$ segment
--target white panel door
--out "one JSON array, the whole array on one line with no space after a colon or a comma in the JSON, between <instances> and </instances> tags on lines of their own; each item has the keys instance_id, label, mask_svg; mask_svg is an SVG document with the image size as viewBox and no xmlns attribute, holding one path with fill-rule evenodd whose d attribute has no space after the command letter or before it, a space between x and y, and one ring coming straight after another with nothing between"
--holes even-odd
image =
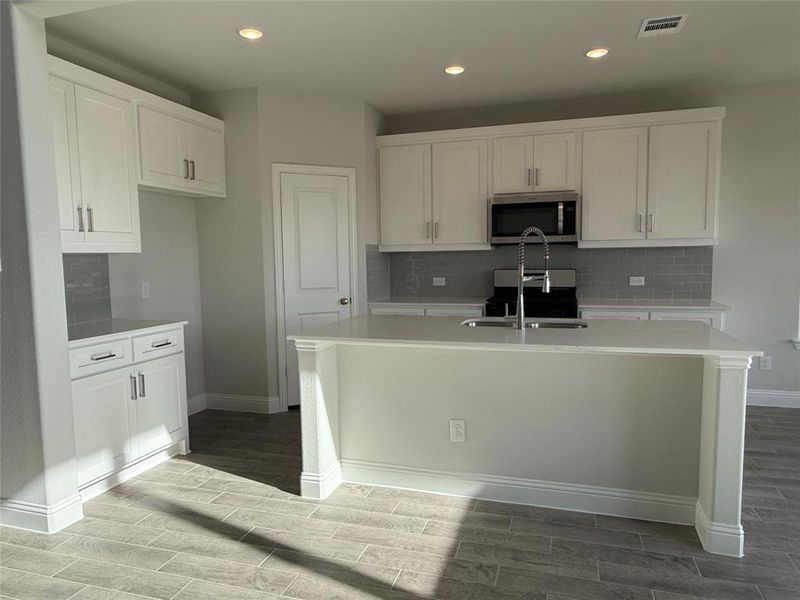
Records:
<instances>
[{"instance_id":1,"label":"white panel door","mask_svg":"<svg viewBox=\"0 0 800 600\"><path fill-rule=\"evenodd\" d=\"M708 122L654 126L649 129L649 145L648 210L647 237L655 239L684 238L713 238L715 231L716 168L717 162L716 124Z\"/></svg>"},{"instance_id":2,"label":"white panel door","mask_svg":"<svg viewBox=\"0 0 800 600\"><path fill-rule=\"evenodd\" d=\"M644 223L646 202L647 158L647 127L589 131L583 133L582 198L582 239L587 240L636 240L645 238Z\"/></svg>"},{"instance_id":3,"label":"white panel door","mask_svg":"<svg viewBox=\"0 0 800 600\"><path fill-rule=\"evenodd\" d=\"M72 382L72 395L78 480L79 486L113 472L134 458L137 450L134 443L135 427L133 422L134 406L132 378L134 373L127 367L77 380Z\"/></svg>"},{"instance_id":4,"label":"white panel door","mask_svg":"<svg viewBox=\"0 0 800 600\"><path fill-rule=\"evenodd\" d=\"M537 135L533 137L533 159L534 163L533 188L536 192L571 190L576 190L576 134L573 132Z\"/></svg>"},{"instance_id":5,"label":"white panel door","mask_svg":"<svg viewBox=\"0 0 800 600\"><path fill-rule=\"evenodd\" d=\"M351 316L350 248L349 223L349 203L347 178L342 176L282 173L280 181L281 221L283 248L285 327L286 335L297 333ZM297 356L293 343L287 342L288 405L299 404Z\"/></svg>"},{"instance_id":6,"label":"white panel door","mask_svg":"<svg viewBox=\"0 0 800 600\"><path fill-rule=\"evenodd\" d=\"M50 75L49 80L49 94L51 118L54 142L57 191L62 242L81 242L84 238L84 225L81 200L80 177L78 155L76 113L74 84Z\"/></svg>"},{"instance_id":7,"label":"white panel door","mask_svg":"<svg viewBox=\"0 0 800 600\"><path fill-rule=\"evenodd\" d=\"M100 244L113 244L112 249L125 249L140 252L138 196L136 165L135 116L131 102L90 89L75 85L81 187L87 222L86 242Z\"/></svg>"},{"instance_id":8,"label":"white panel door","mask_svg":"<svg viewBox=\"0 0 800 600\"><path fill-rule=\"evenodd\" d=\"M422 144L380 148L379 155L381 244L385 245L400 244L432 244L431 179L431 144Z\"/></svg>"},{"instance_id":9,"label":"white panel door","mask_svg":"<svg viewBox=\"0 0 800 600\"><path fill-rule=\"evenodd\" d=\"M483 243L487 242L488 151L486 140L470 140L433 144L432 157L432 180L433 228L434 244L454 244Z\"/></svg>"},{"instance_id":10,"label":"white panel door","mask_svg":"<svg viewBox=\"0 0 800 600\"><path fill-rule=\"evenodd\" d=\"M185 122L166 114L144 107L139 107L139 130L140 176L144 183L159 183L180 188L188 188L189 174L189 167L186 150L186 126Z\"/></svg>"},{"instance_id":11,"label":"white panel door","mask_svg":"<svg viewBox=\"0 0 800 600\"><path fill-rule=\"evenodd\" d=\"M137 397L135 404L137 439L139 454L144 455L169 445L173 440L173 433L180 432L183 422L182 413L186 405L184 354L181 353L135 365L134 369L137 377Z\"/></svg>"},{"instance_id":12,"label":"white panel door","mask_svg":"<svg viewBox=\"0 0 800 600\"><path fill-rule=\"evenodd\" d=\"M200 190L224 195L226 187L225 174L225 158L224 135L222 131L212 129L191 123L185 123L187 154L190 164L189 187Z\"/></svg>"},{"instance_id":13,"label":"white panel door","mask_svg":"<svg viewBox=\"0 0 800 600\"><path fill-rule=\"evenodd\" d=\"M529 192L534 190L533 182L534 154L534 140L532 136L514 136L516 137L497 138L493 140L493 176L492 190L494 194L517 193Z\"/></svg>"}]
</instances>

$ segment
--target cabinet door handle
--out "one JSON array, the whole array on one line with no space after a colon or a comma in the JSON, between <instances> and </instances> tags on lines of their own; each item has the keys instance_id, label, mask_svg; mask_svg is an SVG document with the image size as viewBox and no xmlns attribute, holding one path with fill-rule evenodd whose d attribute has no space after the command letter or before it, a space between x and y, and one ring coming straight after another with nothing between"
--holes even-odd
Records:
<instances>
[{"instance_id":1,"label":"cabinet door handle","mask_svg":"<svg viewBox=\"0 0 800 600\"><path fill-rule=\"evenodd\" d=\"M188 180L190 176L189 173L189 160L185 158L184 160L183 158L184 174L184 179Z\"/></svg>"},{"instance_id":2,"label":"cabinet door handle","mask_svg":"<svg viewBox=\"0 0 800 600\"><path fill-rule=\"evenodd\" d=\"M434 225L434 237L437 238L439 237L439 222L435 222Z\"/></svg>"},{"instance_id":3,"label":"cabinet door handle","mask_svg":"<svg viewBox=\"0 0 800 600\"><path fill-rule=\"evenodd\" d=\"M80 232L84 232L85 230L84 225L83 212L83 208L80 206L77 207L78 219L78 231Z\"/></svg>"},{"instance_id":4,"label":"cabinet door handle","mask_svg":"<svg viewBox=\"0 0 800 600\"><path fill-rule=\"evenodd\" d=\"M534 185L537 186L539 185L539 169L538 167L534 169Z\"/></svg>"},{"instance_id":5,"label":"cabinet door handle","mask_svg":"<svg viewBox=\"0 0 800 600\"><path fill-rule=\"evenodd\" d=\"M655 214L652 213L648 214L648 229L649 233L654 231L654 215Z\"/></svg>"},{"instance_id":6,"label":"cabinet door handle","mask_svg":"<svg viewBox=\"0 0 800 600\"><path fill-rule=\"evenodd\" d=\"M88 220L88 229L89 233L94 231L93 212L93 208L90 206L86 208Z\"/></svg>"},{"instance_id":7,"label":"cabinet door handle","mask_svg":"<svg viewBox=\"0 0 800 600\"><path fill-rule=\"evenodd\" d=\"M138 375L139 387L139 397L140 397L144 398L146 395L144 374L140 372Z\"/></svg>"},{"instance_id":8,"label":"cabinet door handle","mask_svg":"<svg viewBox=\"0 0 800 600\"><path fill-rule=\"evenodd\" d=\"M426 239L431 237L431 222L429 221L426 222L425 235Z\"/></svg>"},{"instance_id":9,"label":"cabinet door handle","mask_svg":"<svg viewBox=\"0 0 800 600\"><path fill-rule=\"evenodd\" d=\"M530 186L531 186L531 170L529 167L527 170L527 185Z\"/></svg>"},{"instance_id":10,"label":"cabinet door handle","mask_svg":"<svg viewBox=\"0 0 800 600\"><path fill-rule=\"evenodd\" d=\"M636 231L638 232L642 232L643 230L643 217L642 213L637 215L637 220Z\"/></svg>"},{"instance_id":11,"label":"cabinet door handle","mask_svg":"<svg viewBox=\"0 0 800 600\"><path fill-rule=\"evenodd\" d=\"M194 159L189 161L190 167L190 180L195 180L195 171L196 167Z\"/></svg>"},{"instance_id":12,"label":"cabinet door handle","mask_svg":"<svg viewBox=\"0 0 800 600\"><path fill-rule=\"evenodd\" d=\"M137 396L137 381L135 376L134 375L130 375L131 389L131 400L136 400Z\"/></svg>"}]
</instances>

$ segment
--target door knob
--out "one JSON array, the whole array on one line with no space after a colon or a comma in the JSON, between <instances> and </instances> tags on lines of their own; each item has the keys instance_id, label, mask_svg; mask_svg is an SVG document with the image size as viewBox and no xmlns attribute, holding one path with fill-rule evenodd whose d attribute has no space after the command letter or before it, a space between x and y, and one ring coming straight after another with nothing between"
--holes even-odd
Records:
<instances>
[{"instance_id":1,"label":"door knob","mask_svg":"<svg viewBox=\"0 0 800 600\"><path fill-rule=\"evenodd\" d=\"M351 299L347 297L343 297L339 299L339 303L342 305L347 305L350 303Z\"/></svg>"}]
</instances>

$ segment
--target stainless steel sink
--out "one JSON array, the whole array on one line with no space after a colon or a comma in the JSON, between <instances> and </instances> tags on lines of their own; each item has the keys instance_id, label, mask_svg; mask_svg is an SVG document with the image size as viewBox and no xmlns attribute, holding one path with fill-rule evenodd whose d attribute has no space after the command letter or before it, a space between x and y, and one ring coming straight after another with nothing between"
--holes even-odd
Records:
<instances>
[{"instance_id":1,"label":"stainless steel sink","mask_svg":"<svg viewBox=\"0 0 800 600\"><path fill-rule=\"evenodd\" d=\"M583 329L588 327L587 322L576 319L526 319L525 324L525 328L560 329ZM513 328L515 324L514 320L501 317L487 317L483 318L474 318L465 320L461 324L468 327L500 327Z\"/></svg>"}]
</instances>

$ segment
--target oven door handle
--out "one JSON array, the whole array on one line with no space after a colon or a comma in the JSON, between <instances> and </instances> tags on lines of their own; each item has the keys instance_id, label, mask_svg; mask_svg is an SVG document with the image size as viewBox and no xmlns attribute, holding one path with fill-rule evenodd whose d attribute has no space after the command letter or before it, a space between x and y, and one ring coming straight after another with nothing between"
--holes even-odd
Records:
<instances>
[{"instance_id":1,"label":"oven door handle","mask_svg":"<svg viewBox=\"0 0 800 600\"><path fill-rule=\"evenodd\" d=\"M564 225L564 202L558 202L557 217L557 235L563 235Z\"/></svg>"}]
</instances>

